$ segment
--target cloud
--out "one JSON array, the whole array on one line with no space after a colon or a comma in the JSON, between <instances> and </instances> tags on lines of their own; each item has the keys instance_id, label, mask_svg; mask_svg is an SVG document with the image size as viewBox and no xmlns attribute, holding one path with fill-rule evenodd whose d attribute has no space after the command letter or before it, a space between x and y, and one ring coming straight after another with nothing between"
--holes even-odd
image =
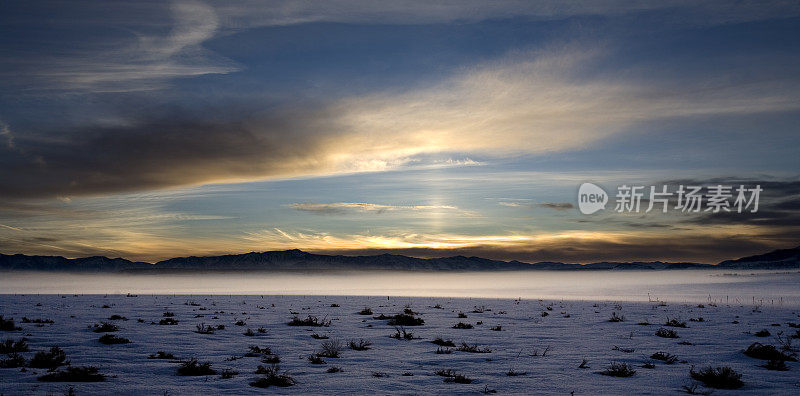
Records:
<instances>
[{"instance_id":1,"label":"cloud","mask_svg":"<svg viewBox=\"0 0 800 396\"><path fill-rule=\"evenodd\" d=\"M498 205L509 207L518 207L531 208L533 204L521 202L513 202L501 201L497 203L499 204Z\"/></svg>"},{"instance_id":2,"label":"cloud","mask_svg":"<svg viewBox=\"0 0 800 396\"><path fill-rule=\"evenodd\" d=\"M739 213L735 210L731 212L721 211L717 213L707 212L702 212L695 214L690 213L685 217L679 220L678 223L700 225L747 225L767 227L774 229L800 229L800 181L795 177L781 179L775 178L721 178L717 177L705 180L699 179L681 179L669 180L657 183L656 185L668 185L672 191L680 185L689 186L703 186L704 200L708 197L706 187L719 185L730 186L734 200L737 187L753 188L758 185L764 190L759 195L759 210L753 214L749 209ZM670 199L670 207L674 208L677 204L677 197L673 195Z\"/></svg>"},{"instance_id":3,"label":"cloud","mask_svg":"<svg viewBox=\"0 0 800 396\"><path fill-rule=\"evenodd\" d=\"M165 89L172 79L213 74L228 74L242 69L239 64L204 47L213 38L250 29L312 23L395 24L434 24L467 23L508 18L526 18L538 21L559 20L584 16L621 17L656 11L662 23L684 26L701 26L796 17L800 14L800 5L790 1L750 2L705 1L701 3L685 0L657 2L638 0L587 1L569 2L550 0L532 2L517 0L487 2L479 0L440 2L412 0L387 3L361 0L313 1L217 1L177 0L169 3L133 2L82 2L66 4L47 3L45 13L68 16L61 19L48 20L54 27L67 29L55 40L62 40L56 55L31 54L12 47L0 64L5 66L0 74L7 86L16 87L28 93L39 91L66 91L81 93L145 91ZM42 24L42 20L29 17L43 11L35 3L30 11L14 16L33 25ZM92 26L91 39L72 35L74 30ZM85 11L76 14L72 7Z\"/></svg>"},{"instance_id":4,"label":"cloud","mask_svg":"<svg viewBox=\"0 0 800 396\"><path fill-rule=\"evenodd\" d=\"M562 211L565 210L573 209L575 207L572 203L564 202L546 202L542 203L539 203L538 206L545 208Z\"/></svg>"},{"instance_id":5,"label":"cloud","mask_svg":"<svg viewBox=\"0 0 800 396\"><path fill-rule=\"evenodd\" d=\"M332 215L336 214L363 213L381 214L389 212L395 212L399 211L408 212L419 212L450 211L461 212L458 207L446 205L386 205L366 203L355 203L341 202L339 203L316 204L314 203L292 203L289 206L296 210L316 214Z\"/></svg>"},{"instance_id":6,"label":"cloud","mask_svg":"<svg viewBox=\"0 0 800 396\"><path fill-rule=\"evenodd\" d=\"M642 123L678 117L771 112L800 108L800 88L797 80L773 80L740 84L725 84L698 93L689 82L672 82L667 86L596 76L587 79L583 74L604 57L604 49L567 45L538 51L515 52L499 59L459 70L437 84L354 96L322 103L273 108L255 114L234 108L201 109L190 111L168 108L150 113L128 113L126 120L15 136L14 149L0 146L0 196L62 196L143 190L210 183L390 170L416 164L434 155L470 154L493 158L581 149ZM206 34L206 29L179 31L165 43L147 46L160 54L172 54ZM432 166L475 166L472 160L456 160Z\"/></svg>"},{"instance_id":7,"label":"cloud","mask_svg":"<svg viewBox=\"0 0 800 396\"><path fill-rule=\"evenodd\" d=\"M768 3L744 1L733 4L723 1L705 1L701 3L687 0L680 0L653 2L644 0L578 1L541 0L535 2L520 0L490 1L473 0L434 2L419 0L410 0L390 2L376 2L365 0L305 1L271 1L267 7L262 1L229 2L225 1L214 2L215 8L230 21L233 28L265 26L281 26L317 22L362 23L375 24L403 24L462 23L493 19L526 17L537 20L556 20L579 16L617 16L644 12L669 10L681 14L673 23L705 25L790 17L800 14L800 7L790 1L773 1Z\"/></svg>"},{"instance_id":8,"label":"cloud","mask_svg":"<svg viewBox=\"0 0 800 396\"><path fill-rule=\"evenodd\" d=\"M67 34L58 38L66 41L56 54L23 54L8 57L0 62L8 71L0 74L8 80L4 83L13 86L20 83L20 88L27 93L39 90L45 91L64 90L76 93L145 91L166 88L170 79L211 74L226 74L240 69L237 64L206 49L201 44L217 35L220 24L216 11L210 6L202 2L189 0L171 2L165 11L160 5L149 4L152 15L142 15L136 5L109 5L102 7L88 3L90 10L123 15L130 13L136 16L129 20L115 16L120 26L113 34L98 35L102 30L95 30L88 46L85 42L69 42L74 39ZM119 36L119 30L128 31L129 35ZM162 32L161 25L168 25L167 33ZM97 21L83 21L97 27Z\"/></svg>"}]
</instances>

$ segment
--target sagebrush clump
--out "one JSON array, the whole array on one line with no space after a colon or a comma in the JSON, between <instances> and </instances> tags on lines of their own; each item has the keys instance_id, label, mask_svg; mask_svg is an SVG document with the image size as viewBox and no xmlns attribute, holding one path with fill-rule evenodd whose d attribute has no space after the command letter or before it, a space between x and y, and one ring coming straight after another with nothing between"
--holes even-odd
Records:
<instances>
[{"instance_id":1,"label":"sagebrush clump","mask_svg":"<svg viewBox=\"0 0 800 396\"><path fill-rule=\"evenodd\" d=\"M741 379L742 375L738 373L730 367L718 367L714 368L709 366L696 372L693 366L690 370L690 376L694 379L701 382L708 387L720 389L736 389L741 388L744 384Z\"/></svg>"},{"instance_id":2,"label":"sagebrush clump","mask_svg":"<svg viewBox=\"0 0 800 396\"><path fill-rule=\"evenodd\" d=\"M612 362L605 370L600 373L603 375L615 377L630 377L635 375L636 371L633 367L625 363Z\"/></svg>"},{"instance_id":3,"label":"sagebrush clump","mask_svg":"<svg viewBox=\"0 0 800 396\"><path fill-rule=\"evenodd\" d=\"M211 363L209 362L199 363L195 357L190 360L183 362L177 370L177 375L182 376L199 376L214 375L218 372L211 368Z\"/></svg>"}]
</instances>

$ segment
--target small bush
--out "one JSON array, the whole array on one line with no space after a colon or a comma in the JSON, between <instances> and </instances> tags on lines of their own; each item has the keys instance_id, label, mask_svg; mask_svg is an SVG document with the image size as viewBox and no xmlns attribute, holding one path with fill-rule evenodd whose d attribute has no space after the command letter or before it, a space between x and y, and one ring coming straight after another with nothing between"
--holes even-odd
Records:
<instances>
[{"instance_id":1,"label":"small bush","mask_svg":"<svg viewBox=\"0 0 800 396\"><path fill-rule=\"evenodd\" d=\"M55 346L50 348L49 352L40 351L35 354L33 358L31 358L28 364L28 367L35 368L42 368L51 369L68 364L66 361L66 354L60 347Z\"/></svg>"},{"instance_id":2,"label":"small bush","mask_svg":"<svg viewBox=\"0 0 800 396\"><path fill-rule=\"evenodd\" d=\"M769 361L760 367L763 367L769 370L780 371L788 371L789 369L784 360L780 360L774 359Z\"/></svg>"},{"instance_id":3,"label":"small bush","mask_svg":"<svg viewBox=\"0 0 800 396\"><path fill-rule=\"evenodd\" d=\"M353 340L349 341L349 347L354 350L361 351L367 350L371 349L372 342L365 340L361 339L357 342Z\"/></svg>"},{"instance_id":4,"label":"small bush","mask_svg":"<svg viewBox=\"0 0 800 396\"><path fill-rule=\"evenodd\" d=\"M418 318L412 315L404 313L395 315L389 319L388 324L394 326L420 326L424 324L424 320L422 318Z\"/></svg>"},{"instance_id":5,"label":"small bush","mask_svg":"<svg viewBox=\"0 0 800 396\"><path fill-rule=\"evenodd\" d=\"M469 384L473 382L474 381L470 378L460 374L456 374L455 376L447 378L444 379L444 382L449 383Z\"/></svg>"},{"instance_id":6,"label":"small bush","mask_svg":"<svg viewBox=\"0 0 800 396\"><path fill-rule=\"evenodd\" d=\"M341 307L339 306L341 305L334 303L330 304L330 307L335 308Z\"/></svg>"},{"instance_id":7,"label":"small bush","mask_svg":"<svg viewBox=\"0 0 800 396\"><path fill-rule=\"evenodd\" d=\"M199 323L201 324L196 325L196 329L195 332L201 334L214 334L215 330L214 326L208 325L207 326L203 323Z\"/></svg>"},{"instance_id":8,"label":"small bush","mask_svg":"<svg viewBox=\"0 0 800 396\"><path fill-rule=\"evenodd\" d=\"M741 380L742 375L738 373L729 367L709 367L694 372L694 368L690 369L690 376L694 379L703 383L705 386L718 389L736 389L741 388L744 384Z\"/></svg>"},{"instance_id":9,"label":"small bush","mask_svg":"<svg viewBox=\"0 0 800 396\"><path fill-rule=\"evenodd\" d=\"M495 331L502 331L502 326L500 325L498 325L490 328L492 329L490 330Z\"/></svg>"},{"instance_id":10,"label":"small bush","mask_svg":"<svg viewBox=\"0 0 800 396\"><path fill-rule=\"evenodd\" d=\"M112 320L120 320L127 321L128 319L129 318L116 314L112 315L107 319Z\"/></svg>"},{"instance_id":11,"label":"small bush","mask_svg":"<svg viewBox=\"0 0 800 396\"><path fill-rule=\"evenodd\" d=\"M251 336L249 337L255 336L255 332L252 329L248 328L243 334L246 336Z\"/></svg>"},{"instance_id":12,"label":"small bush","mask_svg":"<svg viewBox=\"0 0 800 396\"><path fill-rule=\"evenodd\" d=\"M672 364L678 361L678 360L677 356L664 352L657 352L649 356L653 359L661 361L667 364Z\"/></svg>"},{"instance_id":13,"label":"small bush","mask_svg":"<svg viewBox=\"0 0 800 396\"><path fill-rule=\"evenodd\" d=\"M262 363L271 364L276 364L281 362L281 360L279 356L274 354L269 354L262 357L261 360Z\"/></svg>"},{"instance_id":14,"label":"small bush","mask_svg":"<svg viewBox=\"0 0 800 396\"><path fill-rule=\"evenodd\" d=\"M184 362L183 362L177 370L177 375L182 376L197 376L214 375L218 372L211 368L211 363L209 362L199 363L197 359L193 358L189 360Z\"/></svg>"},{"instance_id":15,"label":"small bush","mask_svg":"<svg viewBox=\"0 0 800 396\"><path fill-rule=\"evenodd\" d=\"M93 332L97 333L108 332L115 332L119 330L119 328L117 325L107 322L103 322L100 324L95 324L93 327Z\"/></svg>"},{"instance_id":16,"label":"small bush","mask_svg":"<svg viewBox=\"0 0 800 396\"><path fill-rule=\"evenodd\" d=\"M177 325L179 322L173 318L169 317L165 318L164 318L159 321L159 325Z\"/></svg>"},{"instance_id":17,"label":"small bush","mask_svg":"<svg viewBox=\"0 0 800 396\"><path fill-rule=\"evenodd\" d=\"M325 319L320 319L315 316L309 316L305 319L301 319L296 316L287 324L290 326L301 326L324 327L329 327L331 323L330 320L326 321Z\"/></svg>"},{"instance_id":18,"label":"small bush","mask_svg":"<svg viewBox=\"0 0 800 396\"><path fill-rule=\"evenodd\" d=\"M43 375L37 378L38 381L47 382L100 382L105 381L105 375L98 373L98 368L91 366L86 366L82 367L68 367L64 370L60 370Z\"/></svg>"},{"instance_id":19,"label":"small bush","mask_svg":"<svg viewBox=\"0 0 800 396\"><path fill-rule=\"evenodd\" d=\"M492 349L486 348L479 348L476 343L476 345L470 345L465 342L461 342L463 343L457 348L458 351L472 353L490 353Z\"/></svg>"},{"instance_id":20,"label":"small bush","mask_svg":"<svg viewBox=\"0 0 800 396\"><path fill-rule=\"evenodd\" d=\"M340 367L336 366L332 366L325 371L328 373L337 373L343 371Z\"/></svg>"},{"instance_id":21,"label":"small bush","mask_svg":"<svg viewBox=\"0 0 800 396\"><path fill-rule=\"evenodd\" d=\"M665 326L671 327L675 327L686 328L687 326L685 321L681 321L678 319L673 318L671 319L668 318L667 323L666 321Z\"/></svg>"},{"instance_id":22,"label":"small bush","mask_svg":"<svg viewBox=\"0 0 800 396\"><path fill-rule=\"evenodd\" d=\"M651 362L645 362L642 366L642 368L651 369L653 369L657 366Z\"/></svg>"},{"instance_id":23,"label":"small bush","mask_svg":"<svg viewBox=\"0 0 800 396\"><path fill-rule=\"evenodd\" d=\"M174 317L174 313L172 312L167 311L162 314L163 317Z\"/></svg>"},{"instance_id":24,"label":"small bush","mask_svg":"<svg viewBox=\"0 0 800 396\"><path fill-rule=\"evenodd\" d=\"M316 356L331 358L338 358L343 348L341 341L337 340L329 340L321 343L320 347L321 351Z\"/></svg>"},{"instance_id":25,"label":"small bush","mask_svg":"<svg viewBox=\"0 0 800 396\"><path fill-rule=\"evenodd\" d=\"M125 344L132 342L129 339L110 334L105 334L98 339L99 342L106 345Z\"/></svg>"},{"instance_id":26,"label":"small bush","mask_svg":"<svg viewBox=\"0 0 800 396\"><path fill-rule=\"evenodd\" d=\"M0 360L0 368L16 368L25 366L25 358L17 352L12 352L14 353L9 353L7 358Z\"/></svg>"},{"instance_id":27,"label":"small bush","mask_svg":"<svg viewBox=\"0 0 800 396\"><path fill-rule=\"evenodd\" d=\"M457 373L451 369L440 369L435 372L436 375L444 377L451 377L455 375Z\"/></svg>"},{"instance_id":28,"label":"small bush","mask_svg":"<svg viewBox=\"0 0 800 396\"><path fill-rule=\"evenodd\" d=\"M267 347L265 347L261 348L256 345L253 345L249 346L249 353L245 356L250 356L250 357L263 355L267 355L272 354L271 348Z\"/></svg>"},{"instance_id":29,"label":"small bush","mask_svg":"<svg viewBox=\"0 0 800 396\"><path fill-rule=\"evenodd\" d=\"M630 377L635 375L636 371L633 367L625 363L619 363L613 362L603 371L600 374L608 376L617 377Z\"/></svg>"},{"instance_id":30,"label":"small bush","mask_svg":"<svg viewBox=\"0 0 800 396\"><path fill-rule=\"evenodd\" d=\"M769 330L763 329L753 334L757 337L768 337L772 334L768 331Z\"/></svg>"},{"instance_id":31,"label":"small bush","mask_svg":"<svg viewBox=\"0 0 800 396\"><path fill-rule=\"evenodd\" d=\"M505 374L508 376L524 376L528 374L527 372L519 372L515 371L512 369L511 369Z\"/></svg>"},{"instance_id":32,"label":"small bush","mask_svg":"<svg viewBox=\"0 0 800 396\"><path fill-rule=\"evenodd\" d=\"M321 357L311 354L313 355L309 355L307 358L311 364L325 364L325 362Z\"/></svg>"},{"instance_id":33,"label":"small bush","mask_svg":"<svg viewBox=\"0 0 800 396\"><path fill-rule=\"evenodd\" d=\"M176 357L171 353L167 353L163 351L157 351L157 353L156 354L152 354L148 356L148 359L157 359L172 360L176 360Z\"/></svg>"},{"instance_id":34,"label":"small bush","mask_svg":"<svg viewBox=\"0 0 800 396\"><path fill-rule=\"evenodd\" d=\"M393 338L400 340L409 340L413 339L413 332L410 332L406 330L401 326L399 327L395 327L395 334L389 336Z\"/></svg>"},{"instance_id":35,"label":"small bush","mask_svg":"<svg viewBox=\"0 0 800 396\"><path fill-rule=\"evenodd\" d=\"M430 342L436 345L450 347L454 347L456 346L452 340L444 340L440 337L439 337L432 341Z\"/></svg>"},{"instance_id":36,"label":"small bush","mask_svg":"<svg viewBox=\"0 0 800 396\"><path fill-rule=\"evenodd\" d=\"M454 351L452 349L448 348L444 348L438 347L435 353L438 354L450 354Z\"/></svg>"},{"instance_id":37,"label":"small bush","mask_svg":"<svg viewBox=\"0 0 800 396\"><path fill-rule=\"evenodd\" d=\"M18 341L15 341L11 339L7 339L2 343L0 343L0 353L4 354L8 354L18 352L25 352L29 351L28 345L25 338L23 338Z\"/></svg>"},{"instance_id":38,"label":"small bush","mask_svg":"<svg viewBox=\"0 0 800 396\"><path fill-rule=\"evenodd\" d=\"M460 322L453 326L454 329L472 329L474 325L467 323Z\"/></svg>"},{"instance_id":39,"label":"small bush","mask_svg":"<svg viewBox=\"0 0 800 396\"><path fill-rule=\"evenodd\" d=\"M798 361L794 356L780 352L775 346L769 345L765 345L757 342L750 345L744 352L744 354L750 357L763 360L773 360Z\"/></svg>"},{"instance_id":40,"label":"small bush","mask_svg":"<svg viewBox=\"0 0 800 396\"><path fill-rule=\"evenodd\" d=\"M452 383L457 383L468 384L472 382L473 380L463 375L459 374L452 370L448 369L449 370L439 370L434 373L439 376L445 377L445 382Z\"/></svg>"},{"instance_id":41,"label":"small bush","mask_svg":"<svg viewBox=\"0 0 800 396\"><path fill-rule=\"evenodd\" d=\"M625 321L625 317L617 314L616 312L612 312L612 314L608 321L611 322L623 322Z\"/></svg>"},{"instance_id":42,"label":"small bush","mask_svg":"<svg viewBox=\"0 0 800 396\"><path fill-rule=\"evenodd\" d=\"M664 338L679 338L679 337L675 331L673 330L663 328L659 328L655 333L656 336Z\"/></svg>"},{"instance_id":43,"label":"small bush","mask_svg":"<svg viewBox=\"0 0 800 396\"><path fill-rule=\"evenodd\" d=\"M363 315L372 315L373 313L373 312L370 307L366 307L361 310L358 314Z\"/></svg>"},{"instance_id":44,"label":"small bush","mask_svg":"<svg viewBox=\"0 0 800 396\"><path fill-rule=\"evenodd\" d=\"M270 367L264 368L263 373L265 376L257 379L249 383L252 387L267 388L271 386L284 387L292 386L296 384L295 380L287 374L281 374L280 369L278 365L273 365Z\"/></svg>"},{"instance_id":45,"label":"small bush","mask_svg":"<svg viewBox=\"0 0 800 396\"><path fill-rule=\"evenodd\" d=\"M468 318L468 317L465 313L461 312L459 312L458 317L459 318Z\"/></svg>"},{"instance_id":46,"label":"small bush","mask_svg":"<svg viewBox=\"0 0 800 396\"><path fill-rule=\"evenodd\" d=\"M693 383L691 384L682 386L682 389L685 393L694 395L696 394L708 396L712 394L713 392L712 390L702 391L697 389L699 385L699 383Z\"/></svg>"},{"instance_id":47,"label":"small bush","mask_svg":"<svg viewBox=\"0 0 800 396\"><path fill-rule=\"evenodd\" d=\"M316 333L312 333L311 336L312 338L317 339L329 339L329 336L325 335L320 335Z\"/></svg>"},{"instance_id":48,"label":"small bush","mask_svg":"<svg viewBox=\"0 0 800 396\"><path fill-rule=\"evenodd\" d=\"M5 320L1 314L0 316L0 331L16 331L21 330L21 328L16 326L13 318L6 319Z\"/></svg>"},{"instance_id":49,"label":"small bush","mask_svg":"<svg viewBox=\"0 0 800 396\"><path fill-rule=\"evenodd\" d=\"M239 320L235 322L235 325L238 326L246 326L246 322L243 320Z\"/></svg>"}]
</instances>

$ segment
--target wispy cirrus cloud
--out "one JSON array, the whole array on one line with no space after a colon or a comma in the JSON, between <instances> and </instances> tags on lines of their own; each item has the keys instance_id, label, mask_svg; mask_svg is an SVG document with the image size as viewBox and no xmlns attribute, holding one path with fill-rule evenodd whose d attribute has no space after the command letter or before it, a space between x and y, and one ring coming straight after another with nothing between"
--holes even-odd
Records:
<instances>
[{"instance_id":1,"label":"wispy cirrus cloud","mask_svg":"<svg viewBox=\"0 0 800 396\"><path fill-rule=\"evenodd\" d=\"M238 70L240 65L203 47L203 43L219 33L220 23L216 10L208 4L193 0L181 0L166 4L151 4L148 24L141 19L125 21L124 17L116 17L118 23L126 28L112 30L113 34L95 36L91 42L64 42L64 48L60 48L57 54L44 53L10 56L0 61L0 75L7 78L5 83L13 87L15 83L23 84L23 91L29 94L36 91L67 91L75 93L86 93L147 91L165 88L171 79L212 74L225 74ZM113 3L101 7L124 15L127 11L140 11L135 5ZM96 28L105 27L97 21L91 21ZM137 18L142 18L141 13L134 13ZM122 29L129 34L118 34Z\"/></svg>"},{"instance_id":2,"label":"wispy cirrus cloud","mask_svg":"<svg viewBox=\"0 0 800 396\"><path fill-rule=\"evenodd\" d=\"M309 213L329 215L355 213L364 213L381 214L389 212L427 212L442 211L462 213L467 214L468 212L460 210L458 207L447 205L388 205L368 203L347 202L321 204L315 203L293 203L289 205L293 209Z\"/></svg>"},{"instance_id":3,"label":"wispy cirrus cloud","mask_svg":"<svg viewBox=\"0 0 800 396\"><path fill-rule=\"evenodd\" d=\"M536 20L555 20L580 16L615 16L661 10L684 11L673 23L707 25L790 17L800 14L800 6L790 1L754 2L747 1L734 3L713 0L700 3L693 1L677 0L656 2L643 0L577 1L542 0L538 1L508 0L487 2L478 0L432 2L421 0L410 0L382 3L364 0L309 1L299 2L284 0L265 2L252 0L241 2L220 1L211 3L231 21L233 27L252 26L282 26L318 22L403 24L421 24L457 22L461 23L512 17L524 17Z\"/></svg>"},{"instance_id":4,"label":"wispy cirrus cloud","mask_svg":"<svg viewBox=\"0 0 800 396\"><path fill-rule=\"evenodd\" d=\"M584 73L605 56L603 48L566 45L538 51L521 51L456 72L435 85L353 96L311 106L284 107L238 118L221 116L218 110L188 111L165 110L155 114L130 114L128 121L59 130L60 139L15 139L16 150L4 149L0 195L25 196L50 194L64 196L163 188L209 183L390 170L418 164L420 158L458 153L496 158L582 149L644 123L676 118L734 114L753 114L800 109L800 80L791 76L742 84L721 82L714 89L696 90L693 81L674 81L669 84L645 84L616 77L584 78ZM455 160L446 166L470 166L477 161ZM30 156L42 159L42 166L29 166Z\"/></svg>"}]
</instances>

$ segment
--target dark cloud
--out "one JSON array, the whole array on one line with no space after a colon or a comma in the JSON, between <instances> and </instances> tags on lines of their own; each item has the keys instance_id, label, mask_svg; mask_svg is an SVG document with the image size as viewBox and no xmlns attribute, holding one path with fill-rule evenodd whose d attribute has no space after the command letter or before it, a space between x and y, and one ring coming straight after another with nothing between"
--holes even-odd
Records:
<instances>
[{"instance_id":1,"label":"dark cloud","mask_svg":"<svg viewBox=\"0 0 800 396\"><path fill-rule=\"evenodd\" d=\"M694 185L711 186L716 185L733 186L735 195L735 188L743 184L747 188L753 188L758 185L763 189L759 197L759 207L757 212L753 213L749 209L739 213L735 210L728 212L722 210L718 213L704 212L693 214L682 222L686 223L706 225L753 225L771 227L800 227L800 181L793 179L780 180L776 179L758 179L717 178L708 180L676 180L663 182L670 185Z\"/></svg>"},{"instance_id":2,"label":"dark cloud","mask_svg":"<svg viewBox=\"0 0 800 396\"><path fill-rule=\"evenodd\" d=\"M143 190L198 184L217 180L288 176L324 171L327 166L325 153L326 130L314 124L314 115L286 114L254 117L237 120L215 119L199 113L188 114L178 111L158 117L145 117L126 125L110 126L93 126L41 133L34 136L17 137L16 148L6 147L0 148L0 197L40 197L67 196Z\"/></svg>"},{"instance_id":3,"label":"dark cloud","mask_svg":"<svg viewBox=\"0 0 800 396\"><path fill-rule=\"evenodd\" d=\"M543 203L539 203L538 206L550 209L559 210L567 210L575 208L573 207L575 206L571 203L565 202L555 202L557 203L549 202L545 202Z\"/></svg>"}]
</instances>

